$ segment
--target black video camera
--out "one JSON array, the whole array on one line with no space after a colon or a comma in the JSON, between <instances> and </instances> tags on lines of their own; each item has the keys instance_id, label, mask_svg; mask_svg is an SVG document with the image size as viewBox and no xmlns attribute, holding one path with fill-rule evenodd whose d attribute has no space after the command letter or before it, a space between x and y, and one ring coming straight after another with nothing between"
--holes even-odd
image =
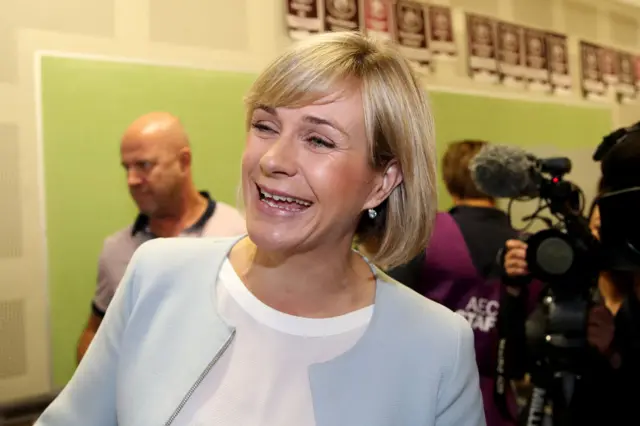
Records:
<instances>
[{"instance_id":1,"label":"black video camera","mask_svg":"<svg viewBox=\"0 0 640 426\"><path fill-rule=\"evenodd\" d=\"M540 207L524 220L543 220L549 228L529 236L526 240L528 244L527 261L532 277L549 284L556 289L557 296L565 295L569 297L586 285L592 285L600 270L631 271L640 269L640 226L637 226L640 209L640 121L631 127L618 129L603 138L593 155L593 160L601 162L603 189L594 202L600 211L600 241L593 236L589 228L589 218L584 216L584 197L582 189L563 178L571 169L571 162L568 158L535 159L535 167L530 168L530 180L536 184L535 196L540 198ZM547 210L558 222L541 217L541 213Z\"/></svg>"},{"instance_id":2,"label":"black video camera","mask_svg":"<svg viewBox=\"0 0 640 426\"><path fill-rule=\"evenodd\" d=\"M535 311L526 321L526 345L533 392L523 418L526 424L541 424L546 404L552 402L554 424L572 424L573 413L581 408L574 398L573 389L581 383L581 377L589 368L587 353L587 319L599 273L603 270L636 271L640 269L640 227L637 222L640 210L640 123L628 128L619 129L604 137L594 154L593 159L601 162L602 178L601 191L595 202L600 211L600 224L599 240L592 235L587 218L583 214L582 191L576 185L562 179L571 167L531 168L531 178L537 184L537 195L541 201L541 206L529 219L534 220L546 208L557 219L557 223L549 223L549 228L528 237L527 261L532 277L548 284ZM501 345L507 346L506 337L501 336ZM537 160L535 164L544 164L546 160ZM501 378L502 372L497 370L497 378Z\"/></svg>"},{"instance_id":3,"label":"black video camera","mask_svg":"<svg viewBox=\"0 0 640 426\"><path fill-rule=\"evenodd\" d=\"M527 263L532 277L550 285L555 290L556 296L569 298L593 283L601 266L599 244L590 231L588 220L583 214L585 206L583 190L563 177L571 171L571 161L567 158L552 158L550 159L535 159L536 167L530 168L531 180L536 186L535 195L528 198L539 198L539 206L534 213L524 218L525 221L541 220L547 224L547 228L527 237ZM546 210L555 220L541 216Z\"/></svg>"}]
</instances>

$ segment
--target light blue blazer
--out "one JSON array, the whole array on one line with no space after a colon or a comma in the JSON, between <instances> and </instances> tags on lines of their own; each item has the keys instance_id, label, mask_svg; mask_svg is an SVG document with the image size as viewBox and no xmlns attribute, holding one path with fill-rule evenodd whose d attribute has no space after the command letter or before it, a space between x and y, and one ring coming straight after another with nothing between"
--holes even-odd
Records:
<instances>
[{"instance_id":1,"label":"light blue blazer","mask_svg":"<svg viewBox=\"0 0 640 426\"><path fill-rule=\"evenodd\" d=\"M233 340L236 331L218 316L214 298L218 272L225 257L238 239L176 239L155 239L142 245L135 253L95 338L73 377L58 397L40 417L34 426L170 426L199 384ZM438 304L426 299L376 270L377 284L374 313L369 327L357 344L345 354L326 363L314 365L309 372L317 426L486 426L475 359L473 334L466 320Z\"/></svg>"}]
</instances>

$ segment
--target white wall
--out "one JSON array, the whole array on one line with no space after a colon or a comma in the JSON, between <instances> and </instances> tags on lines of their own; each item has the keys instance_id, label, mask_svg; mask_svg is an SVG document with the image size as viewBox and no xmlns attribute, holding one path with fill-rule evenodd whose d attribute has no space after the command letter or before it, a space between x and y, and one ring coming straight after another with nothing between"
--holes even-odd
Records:
<instances>
[{"instance_id":1,"label":"white wall","mask_svg":"<svg viewBox=\"0 0 640 426\"><path fill-rule=\"evenodd\" d=\"M136 58L151 61L178 63L197 67L258 70L289 42L284 29L283 10L286 2L279 0L0 0L0 191L3 219L0 223L0 400L24 396L50 390L50 379L45 252L45 237L38 143L37 90L34 76L36 52L46 50ZM572 35L571 48L573 67L577 67L575 36L627 49L638 46L638 10L613 6L613 1L511 0L451 0L436 2ZM438 64L438 72L425 83L442 87L455 87L459 90L489 91L499 95L506 95L503 89L472 84L467 78L464 60L451 64ZM640 116L638 107L615 107L615 116L620 125ZM455 24L461 42L463 23L461 13L456 13ZM508 94L517 97L532 96L523 94ZM571 102L583 102L576 96Z\"/></svg>"}]
</instances>

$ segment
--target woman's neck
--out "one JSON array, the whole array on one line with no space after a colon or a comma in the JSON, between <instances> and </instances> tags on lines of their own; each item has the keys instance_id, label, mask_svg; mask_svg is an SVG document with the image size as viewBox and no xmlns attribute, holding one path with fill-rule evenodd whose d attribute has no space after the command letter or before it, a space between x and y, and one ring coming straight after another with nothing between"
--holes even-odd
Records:
<instances>
[{"instance_id":1,"label":"woman's neck","mask_svg":"<svg viewBox=\"0 0 640 426\"><path fill-rule=\"evenodd\" d=\"M264 303L279 311L293 315L314 318L323 318L341 315L371 305L375 297L375 279L368 265L361 256L351 250L350 243L341 248L334 247L330 250L320 250L287 256L264 252L256 247L249 238L245 238L235 246L230 255L231 263L247 288Z\"/></svg>"}]
</instances>

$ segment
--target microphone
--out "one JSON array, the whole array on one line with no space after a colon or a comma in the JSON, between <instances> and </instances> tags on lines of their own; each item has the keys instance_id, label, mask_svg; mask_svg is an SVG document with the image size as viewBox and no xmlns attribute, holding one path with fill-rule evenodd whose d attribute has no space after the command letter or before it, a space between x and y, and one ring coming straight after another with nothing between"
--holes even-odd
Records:
<instances>
[{"instance_id":1,"label":"microphone","mask_svg":"<svg viewBox=\"0 0 640 426\"><path fill-rule=\"evenodd\" d=\"M485 145L471 161L469 167L472 179L480 190L490 196L500 198L516 198L528 195L533 196L537 194L537 185L534 180L535 176L533 172L536 166L536 158L519 148L497 145Z\"/></svg>"},{"instance_id":2,"label":"microphone","mask_svg":"<svg viewBox=\"0 0 640 426\"><path fill-rule=\"evenodd\" d=\"M472 179L480 190L490 196L500 198L509 198L532 197L540 196L541 185L547 180L542 175L543 173L551 175L554 183L558 182L562 176L570 171L572 166L570 159L563 157L540 159L520 148L501 145L485 145L472 160L469 167Z\"/></svg>"}]
</instances>

